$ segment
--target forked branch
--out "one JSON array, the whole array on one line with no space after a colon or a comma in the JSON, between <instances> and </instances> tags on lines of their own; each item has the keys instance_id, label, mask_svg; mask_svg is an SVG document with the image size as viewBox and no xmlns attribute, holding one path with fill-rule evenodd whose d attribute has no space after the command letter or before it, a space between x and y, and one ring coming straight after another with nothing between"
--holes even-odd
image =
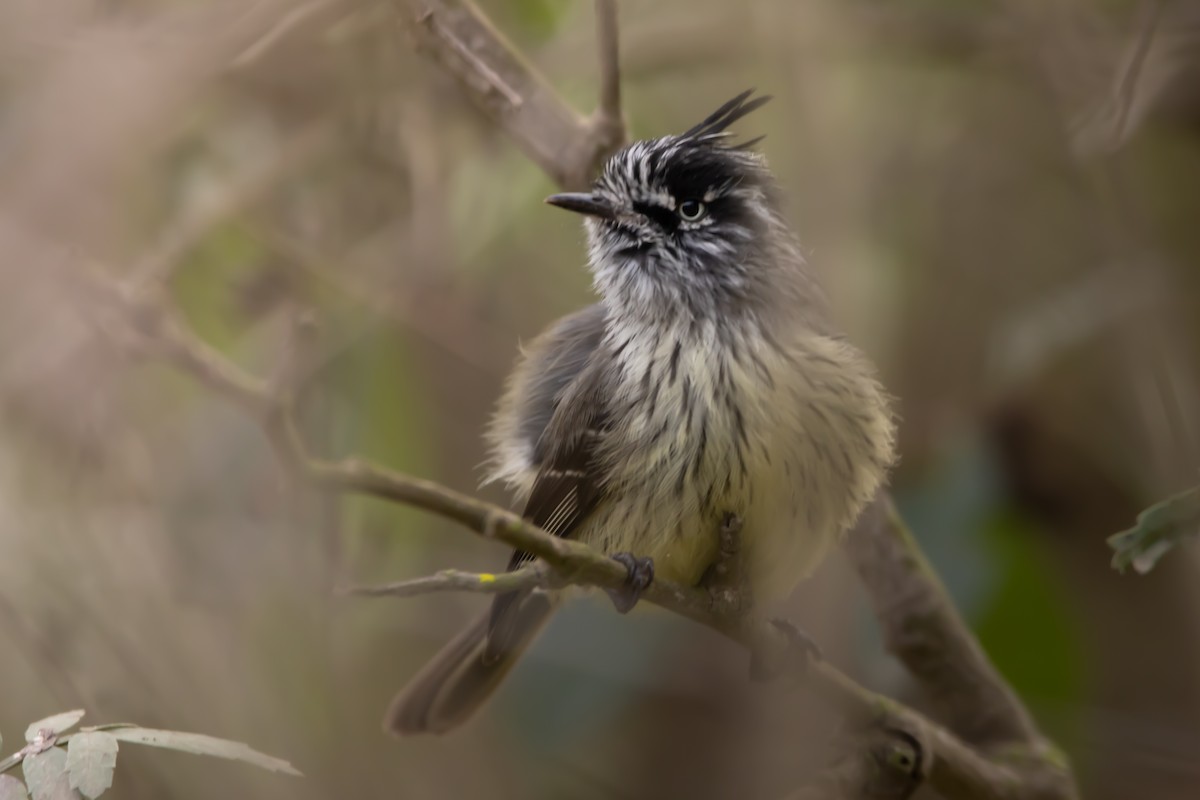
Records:
<instances>
[{"instance_id":1,"label":"forked branch","mask_svg":"<svg viewBox=\"0 0 1200 800\"><path fill-rule=\"evenodd\" d=\"M624 142L626 134L620 106L620 82L617 55L616 0L596 0L601 87L598 111L588 119L570 108L546 80L498 32L475 6L462 0L396 0L414 46L454 77L474 104L514 139L527 155L559 185L572 189L585 188L604 159Z\"/></svg>"}]
</instances>

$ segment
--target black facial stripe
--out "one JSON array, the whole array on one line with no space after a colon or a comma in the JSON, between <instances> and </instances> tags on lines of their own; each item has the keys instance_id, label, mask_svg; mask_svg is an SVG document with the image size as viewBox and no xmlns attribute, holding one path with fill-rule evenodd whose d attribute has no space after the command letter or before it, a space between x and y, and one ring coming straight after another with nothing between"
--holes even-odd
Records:
<instances>
[{"instance_id":1,"label":"black facial stripe","mask_svg":"<svg viewBox=\"0 0 1200 800\"><path fill-rule=\"evenodd\" d=\"M675 212L653 203L635 202L632 207L639 213L644 215L655 222L668 232L674 232L680 222Z\"/></svg>"}]
</instances>

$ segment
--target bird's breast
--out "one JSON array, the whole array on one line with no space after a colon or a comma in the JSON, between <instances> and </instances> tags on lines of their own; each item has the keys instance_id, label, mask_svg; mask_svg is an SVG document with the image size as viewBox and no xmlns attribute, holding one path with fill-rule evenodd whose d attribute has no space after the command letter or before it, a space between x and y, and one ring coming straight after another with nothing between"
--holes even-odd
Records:
<instances>
[{"instance_id":1,"label":"bird's breast","mask_svg":"<svg viewBox=\"0 0 1200 800\"><path fill-rule=\"evenodd\" d=\"M714 326L695 325L611 338L615 390L610 403L614 423L602 448L612 509L597 527L598 544L610 551L630 550L654 557L661 576L694 584L715 557L720 523L727 513L743 519L742 543L772 575L761 582L784 591L807 573L834 539L849 524L879 484L891 459L891 422L884 398L861 354L838 340L808 337L778 342L753 328L730 330Z\"/></svg>"}]
</instances>

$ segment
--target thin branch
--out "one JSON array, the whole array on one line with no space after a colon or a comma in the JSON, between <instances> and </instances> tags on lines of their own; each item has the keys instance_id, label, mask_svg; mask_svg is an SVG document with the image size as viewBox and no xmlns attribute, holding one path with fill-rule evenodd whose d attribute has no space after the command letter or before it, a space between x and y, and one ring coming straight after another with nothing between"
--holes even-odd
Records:
<instances>
[{"instance_id":1,"label":"thin branch","mask_svg":"<svg viewBox=\"0 0 1200 800\"><path fill-rule=\"evenodd\" d=\"M347 596L390 597L409 597L454 591L493 594L548 587L551 583L551 572L539 566L534 566L503 573L475 573L452 569L440 571L432 575L408 580L377 585L347 587L341 593Z\"/></svg>"},{"instance_id":2,"label":"thin branch","mask_svg":"<svg viewBox=\"0 0 1200 800\"><path fill-rule=\"evenodd\" d=\"M594 135L614 148L623 143L626 129L623 114L620 67L617 0L595 0L595 8L600 89L598 106L592 120Z\"/></svg>"},{"instance_id":3,"label":"thin branch","mask_svg":"<svg viewBox=\"0 0 1200 800\"><path fill-rule=\"evenodd\" d=\"M231 60L229 67L233 69L245 69L251 67L273 48L282 41L295 29L310 21L314 16L335 6L339 0L311 0L287 11L269 28Z\"/></svg>"}]
</instances>

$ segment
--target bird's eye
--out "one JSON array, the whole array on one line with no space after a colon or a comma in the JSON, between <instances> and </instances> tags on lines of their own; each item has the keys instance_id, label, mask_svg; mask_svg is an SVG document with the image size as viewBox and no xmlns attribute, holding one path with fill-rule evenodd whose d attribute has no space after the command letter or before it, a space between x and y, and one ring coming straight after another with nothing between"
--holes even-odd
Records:
<instances>
[{"instance_id":1,"label":"bird's eye","mask_svg":"<svg viewBox=\"0 0 1200 800\"><path fill-rule=\"evenodd\" d=\"M686 221L693 222L698 220L704 216L707 210L705 204L697 200L686 200L678 205L678 213L681 218Z\"/></svg>"}]
</instances>

